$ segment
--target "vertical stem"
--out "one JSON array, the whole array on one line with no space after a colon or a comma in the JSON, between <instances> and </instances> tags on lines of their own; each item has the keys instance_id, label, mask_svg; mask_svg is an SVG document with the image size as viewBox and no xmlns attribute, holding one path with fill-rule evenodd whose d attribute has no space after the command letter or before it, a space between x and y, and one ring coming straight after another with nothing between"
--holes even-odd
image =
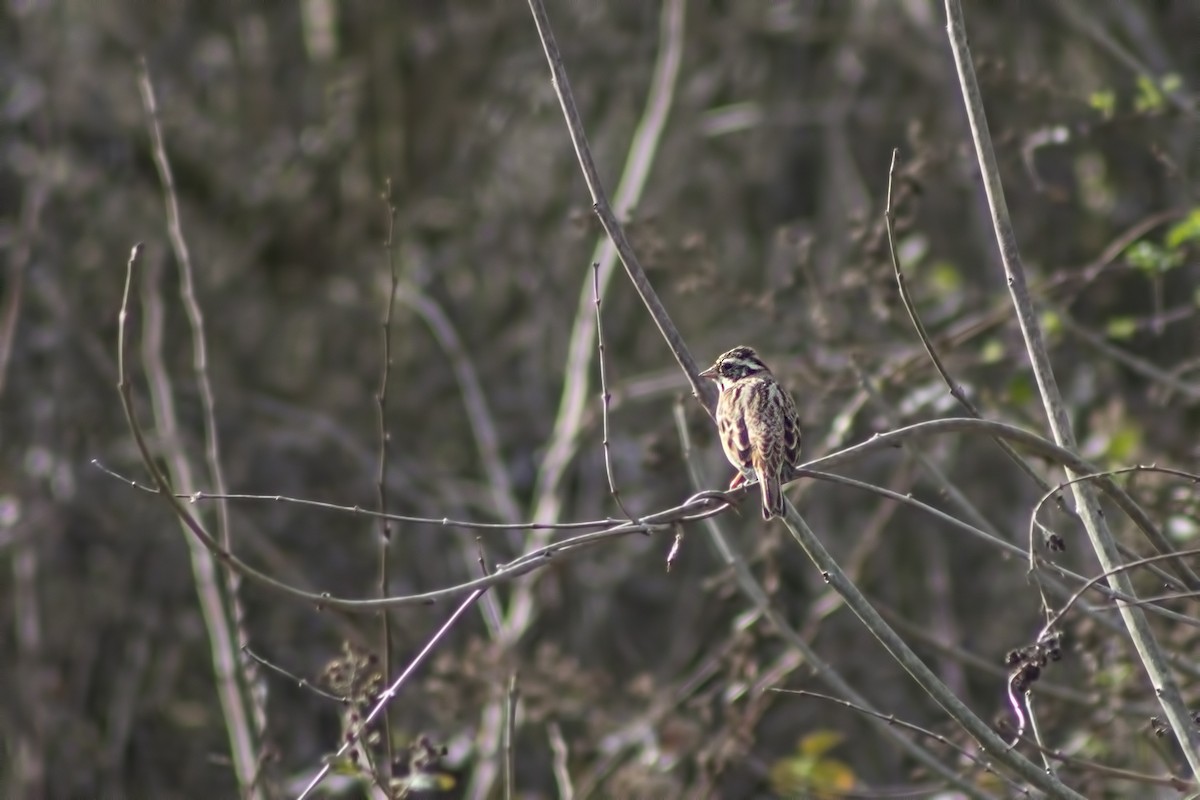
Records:
<instances>
[{"instance_id":1,"label":"vertical stem","mask_svg":"<svg viewBox=\"0 0 1200 800\"><path fill-rule=\"evenodd\" d=\"M1009 215L966 36L965 21L960 0L945 0L949 37L997 241L1010 292L1054 440L1064 449L1076 451L1076 443L1054 375L1034 305L1029 292L1014 232ZM1118 601L1118 609L1173 730L1196 779L1200 781L1200 731L1196 730L1183 703L1177 683L1169 671L1161 650L1141 609ZM1104 519L1092 486L1089 481L1073 481L1071 487L1079 515L1102 569L1108 573L1121 564L1117 547ZM1125 572L1115 572L1108 578L1109 586L1123 594L1135 596L1131 581ZM1195 578L1182 562L1176 561L1190 587L1195 588ZM1172 548L1165 540L1155 543L1162 551L1171 552ZM1074 479L1078 473L1066 468L1068 479Z\"/></svg>"}]
</instances>

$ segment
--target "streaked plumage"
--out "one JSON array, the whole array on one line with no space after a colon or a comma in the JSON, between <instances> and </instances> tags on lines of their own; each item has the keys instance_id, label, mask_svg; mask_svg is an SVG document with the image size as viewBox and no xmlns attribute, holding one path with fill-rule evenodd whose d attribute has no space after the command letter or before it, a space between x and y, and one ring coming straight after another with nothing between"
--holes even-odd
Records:
<instances>
[{"instance_id":1,"label":"streaked plumage","mask_svg":"<svg viewBox=\"0 0 1200 800\"><path fill-rule=\"evenodd\" d=\"M799 463L801 438L798 414L794 402L752 348L740 345L721 355L712 366L699 374L717 382L720 392L716 415L719 434L726 457L739 471L730 484L730 489L737 488L749 477L757 477L761 489L763 518L767 520L785 513L781 482L785 468Z\"/></svg>"}]
</instances>

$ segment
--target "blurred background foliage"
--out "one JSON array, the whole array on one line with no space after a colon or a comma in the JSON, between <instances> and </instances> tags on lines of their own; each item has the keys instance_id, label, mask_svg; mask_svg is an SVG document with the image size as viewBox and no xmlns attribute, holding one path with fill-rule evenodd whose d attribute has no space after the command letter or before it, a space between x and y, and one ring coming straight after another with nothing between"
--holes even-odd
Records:
<instances>
[{"instance_id":1,"label":"blurred background foliage","mask_svg":"<svg viewBox=\"0 0 1200 800\"><path fill-rule=\"evenodd\" d=\"M376 402L389 274L387 185L395 212L394 250L403 295L391 327L389 507L405 514L505 522L470 431L453 364L418 307L439 309L475 366L497 429L503 468L526 518L561 394L566 347L598 229L526 4L515 0L168 2L9 0L0 19L0 246L4 251L0 487L0 647L13 656L0 678L5 797L236 797L205 633L179 528L159 501L98 471L91 459L145 481L115 390L116 314L130 245L145 241L146 284L171 302L166 352L193 459L202 464L201 408L191 374L191 349L136 77L143 54L155 85L204 312L226 477L231 490L374 507L379 439ZM1004 284L938 2L690 1L681 70L648 188L626 224L639 256L699 362L741 342L755 344L797 396L810 457L911 421L961 414L927 361L898 298L881 220L892 148L899 147L897 236L911 291L952 372L989 417L1047 430ZM1200 460L1200 190L1197 183L1200 10L1192 0L1009 0L966 4L971 40L1012 213L1084 456L1108 467L1154 462L1195 471ZM449 747L457 792L484 793L472 771L498 756L476 748L484 710L500 702L516 669L522 700L516 782L524 798L556 796L548 729L560 730L574 780L608 797L777 797L928 781L851 710L760 689L814 683L769 625L758 620L703 537L691 534L669 574L664 538L624 539L551 566L534 589L539 615L516 647L501 650L472 611L392 708L398 747L425 735ZM942 676L981 715L1008 721L1003 653L1030 640L1041 620L1025 566L931 518L843 487L810 483L793 495L822 539ZM729 478L707 421L623 273L603 303L612 408L611 458L625 504L636 513L669 506L691 494L671 410L682 397L711 486ZM658 2L549 2L549 10L603 180L613 190L642 110L660 38ZM816 570L749 502L724 520L780 611L844 677L886 712L962 738L829 593ZM1117 766L1162 773L1177 762L1149 725L1154 700L1123 640L1081 618L1070 618L1068 657L1046 680L1075 690L1041 699L1043 733L1058 747ZM236 548L261 569L311 590L366 597L377 591L377 523L283 503L245 502L232 506ZM245 583L246 624L255 653L314 682L346 642L376 648L377 622L304 607ZM985 439L942 437L919 445L996 527L1023 547L1038 490ZM277 792L338 745L340 705L269 674L267 783ZM403 524L394 528L392 594L427 591L474 578L477 532ZM598 398L562 489L565 521L619 514L605 480ZM1197 546L1195 487L1150 473L1125 482L1181 546ZM946 498L903 450L855 464L850 474L943 506ZM393 613L395 660L402 665L449 613L440 605ZM1053 514L1069 546L1061 563L1094 575L1085 538ZM501 562L522 548L520 534L483 534L487 557ZM1156 622L1170 650L1196 653L1195 631ZM1069 782L1112 797L1103 778L1078 769ZM1117 518L1116 531L1135 550L1143 543ZM1200 682L1185 677L1185 697L1197 708ZM879 393L864 401L862 375Z\"/></svg>"}]
</instances>

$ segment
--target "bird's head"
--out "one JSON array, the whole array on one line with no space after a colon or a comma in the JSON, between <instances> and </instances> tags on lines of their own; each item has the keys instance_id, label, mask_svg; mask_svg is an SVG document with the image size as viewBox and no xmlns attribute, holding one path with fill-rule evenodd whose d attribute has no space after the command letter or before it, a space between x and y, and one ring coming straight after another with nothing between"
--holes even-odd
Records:
<instances>
[{"instance_id":1,"label":"bird's head","mask_svg":"<svg viewBox=\"0 0 1200 800\"><path fill-rule=\"evenodd\" d=\"M770 370L764 363L753 348L746 346L738 346L719 356L711 367L699 373L701 377L712 379L722 386L730 384L748 377L760 374L770 374Z\"/></svg>"}]
</instances>

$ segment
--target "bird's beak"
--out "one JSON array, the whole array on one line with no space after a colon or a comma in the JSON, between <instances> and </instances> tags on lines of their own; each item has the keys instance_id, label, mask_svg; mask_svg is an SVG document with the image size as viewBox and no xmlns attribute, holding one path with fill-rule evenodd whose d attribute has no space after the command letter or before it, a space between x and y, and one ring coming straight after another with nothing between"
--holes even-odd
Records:
<instances>
[{"instance_id":1,"label":"bird's beak","mask_svg":"<svg viewBox=\"0 0 1200 800\"><path fill-rule=\"evenodd\" d=\"M712 379L716 379L716 367L715 365L698 373L700 377Z\"/></svg>"}]
</instances>

